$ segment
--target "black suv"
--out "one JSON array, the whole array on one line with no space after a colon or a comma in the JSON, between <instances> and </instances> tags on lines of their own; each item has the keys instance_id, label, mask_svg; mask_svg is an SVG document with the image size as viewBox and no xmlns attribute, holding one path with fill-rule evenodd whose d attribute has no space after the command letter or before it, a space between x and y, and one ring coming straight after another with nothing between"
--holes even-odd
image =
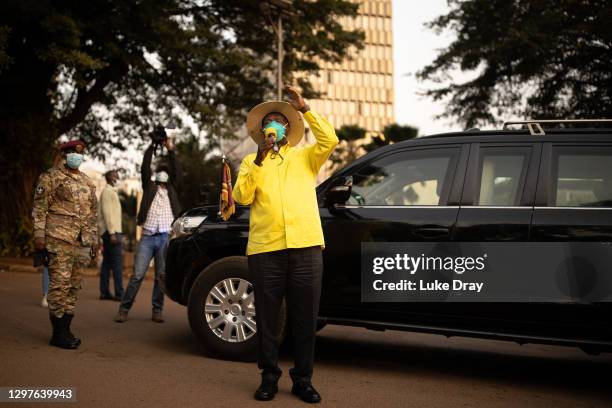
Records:
<instances>
[{"instance_id":1,"label":"black suv","mask_svg":"<svg viewBox=\"0 0 612 408\"><path fill-rule=\"evenodd\" d=\"M520 130L480 131L476 129L419 138L383 147L358 159L319 185L317 189L319 209L325 237L323 289L320 310L320 327L329 324L357 326L378 330L391 329L517 341L577 346L590 353L612 350L612 303L364 303L360 297L360 247L362 242L517 241L569 241L612 242L612 128L551 127L544 121L523 123ZM249 227L249 207L239 207L227 223L219 218L217 205L188 209L174 222L172 238L169 243L163 287L170 299L187 306L191 329L209 352L227 359L251 359L255 352L255 308L245 253ZM280 314L279 339L285 335L285 310Z\"/></svg>"}]
</instances>

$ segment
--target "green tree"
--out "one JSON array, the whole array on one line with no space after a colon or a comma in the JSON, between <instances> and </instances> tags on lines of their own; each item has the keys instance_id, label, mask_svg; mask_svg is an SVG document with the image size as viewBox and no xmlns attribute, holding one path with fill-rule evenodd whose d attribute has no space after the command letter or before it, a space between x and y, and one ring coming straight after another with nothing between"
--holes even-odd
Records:
<instances>
[{"instance_id":1,"label":"green tree","mask_svg":"<svg viewBox=\"0 0 612 408\"><path fill-rule=\"evenodd\" d=\"M612 3L607 0L473 0L469 1L449 0L450 12L430 22L428 26L438 32L449 30L455 33L455 40L418 74L421 79L449 83L430 90L426 93L435 100L449 100L444 116L455 118L467 127L495 122L495 117L501 115L513 115L521 117L578 118L612 117L612 71L610 67L612 56ZM473 73L474 78L461 83L449 81L457 69Z\"/></svg>"},{"instance_id":2,"label":"green tree","mask_svg":"<svg viewBox=\"0 0 612 408\"><path fill-rule=\"evenodd\" d=\"M416 138L418 135L418 128L410 126L404 126L397 124L390 124L384 128L382 134L374 135L371 139L370 143L364 145L363 148L368 152L389 144L395 143L406 140Z\"/></svg>"},{"instance_id":3,"label":"green tree","mask_svg":"<svg viewBox=\"0 0 612 408\"><path fill-rule=\"evenodd\" d=\"M356 159L362 154L361 149L361 145L362 145L366 135L367 130L356 125L343 125L341 128L336 130L336 133L340 142L330 157L331 164L335 167L342 167Z\"/></svg>"},{"instance_id":4,"label":"green tree","mask_svg":"<svg viewBox=\"0 0 612 408\"><path fill-rule=\"evenodd\" d=\"M383 129L382 133L369 135L367 134L367 130L356 125L345 125L336 130L340 143L331 155L330 160L334 169L342 168L364 154L386 145L417 137L418 133L418 129L411 126L404 126L396 124L390 124Z\"/></svg>"},{"instance_id":5,"label":"green tree","mask_svg":"<svg viewBox=\"0 0 612 408\"><path fill-rule=\"evenodd\" d=\"M222 168L222 161L220 156L215 154L210 154L210 148L206 145L202 145L197 138L190 136L177 143L176 150L177 160L180 164L180 178L177 190L182 208L190 208L198 205L213 204L218 204L221 190ZM230 165L232 171L233 183L236 179L235 169Z\"/></svg>"},{"instance_id":6,"label":"green tree","mask_svg":"<svg viewBox=\"0 0 612 408\"><path fill-rule=\"evenodd\" d=\"M50 165L53 147L60 136L80 137L89 143L91 153L103 158L114 149L123 149L128 142L146 136L157 122L179 122L185 113L192 117L205 134L229 137L243 120L245 111L273 93L275 34L260 9L258 0L136 0L38 1L4 0L0 5L0 139L3 147L0 151L0 195L7 197L0 212L0 229L5 232L15 229L15 221L27 219L31 206L34 184L40 172ZM352 46L360 46L364 33L344 30L338 21L342 16L355 16L358 5L345 0L294 0L293 13L284 30L285 55L284 64L285 79L289 81L298 73L313 72L318 69L317 61L340 61L348 55ZM309 84L302 79L300 83L308 92Z\"/></svg>"},{"instance_id":7,"label":"green tree","mask_svg":"<svg viewBox=\"0 0 612 408\"><path fill-rule=\"evenodd\" d=\"M136 241L137 211L137 197L134 192L128 193L122 190L121 189L118 193L120 199L122 210L122 231L125 238L127 238L127 250L131 252L134 248Z\"/></svg>"}]
</instances>

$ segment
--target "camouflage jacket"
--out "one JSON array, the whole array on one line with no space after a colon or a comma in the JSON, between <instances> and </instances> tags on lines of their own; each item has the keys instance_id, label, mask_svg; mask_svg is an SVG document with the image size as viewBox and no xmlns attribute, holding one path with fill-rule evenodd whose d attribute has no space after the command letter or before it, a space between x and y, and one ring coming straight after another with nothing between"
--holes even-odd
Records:
<instances>
[{"instance_id":1,"label":"camouflage jacket","mask_svg":"<svg viewBox=\"0 0 612 408\"><path fill-rule=\"evenodd\" d=\"M97 241L97 201L95 193L96 188L91 179L81 172L73 174L61 164L50 169L41 175L35 189L34 204L32 213L35 238L41 238L52 237L66 242L70 244L88 246Z\"/></svg>"}]
</instances>

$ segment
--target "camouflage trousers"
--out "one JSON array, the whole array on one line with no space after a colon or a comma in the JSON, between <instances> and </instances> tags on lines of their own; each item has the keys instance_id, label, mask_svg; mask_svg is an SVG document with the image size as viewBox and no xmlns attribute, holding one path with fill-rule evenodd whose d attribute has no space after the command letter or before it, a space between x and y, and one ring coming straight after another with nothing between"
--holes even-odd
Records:
<instances>
[{"instance_id":1,"label":"camouflage trousers","mask_svg":"<svg viewBox=\"0 0 612 408\"><path fill-rule=\"evenodd\" d=\"M49 286L47 297L49 312L58 318L60 318L65 314L73 315L78 295L78 291L81 287L81 268L89 264L90 260L90 248L72 245L63 241L49 237L47 237L46 244L49 255Z\"/></svg>"}]
</instances>

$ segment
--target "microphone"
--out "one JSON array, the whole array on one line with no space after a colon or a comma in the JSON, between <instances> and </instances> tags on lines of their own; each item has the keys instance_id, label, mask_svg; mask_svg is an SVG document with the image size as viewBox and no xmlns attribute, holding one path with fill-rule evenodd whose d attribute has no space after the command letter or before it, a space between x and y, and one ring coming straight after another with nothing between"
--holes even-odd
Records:
<instances>
[{"instance_id":1,"label":"microphone","mask_svg":"<svg viewBox=\"0 0 612 408\"><path fill-rule=\"evenodd\" d=\"M278 135L276 129L272 127L268 127L264 129L264 132L266 139L271 136L273 136L275 141L273 146L273 150L276 154L277 153L279 152L279 148L277 143L276 140Z\"/></svg>"}]
</instances>

